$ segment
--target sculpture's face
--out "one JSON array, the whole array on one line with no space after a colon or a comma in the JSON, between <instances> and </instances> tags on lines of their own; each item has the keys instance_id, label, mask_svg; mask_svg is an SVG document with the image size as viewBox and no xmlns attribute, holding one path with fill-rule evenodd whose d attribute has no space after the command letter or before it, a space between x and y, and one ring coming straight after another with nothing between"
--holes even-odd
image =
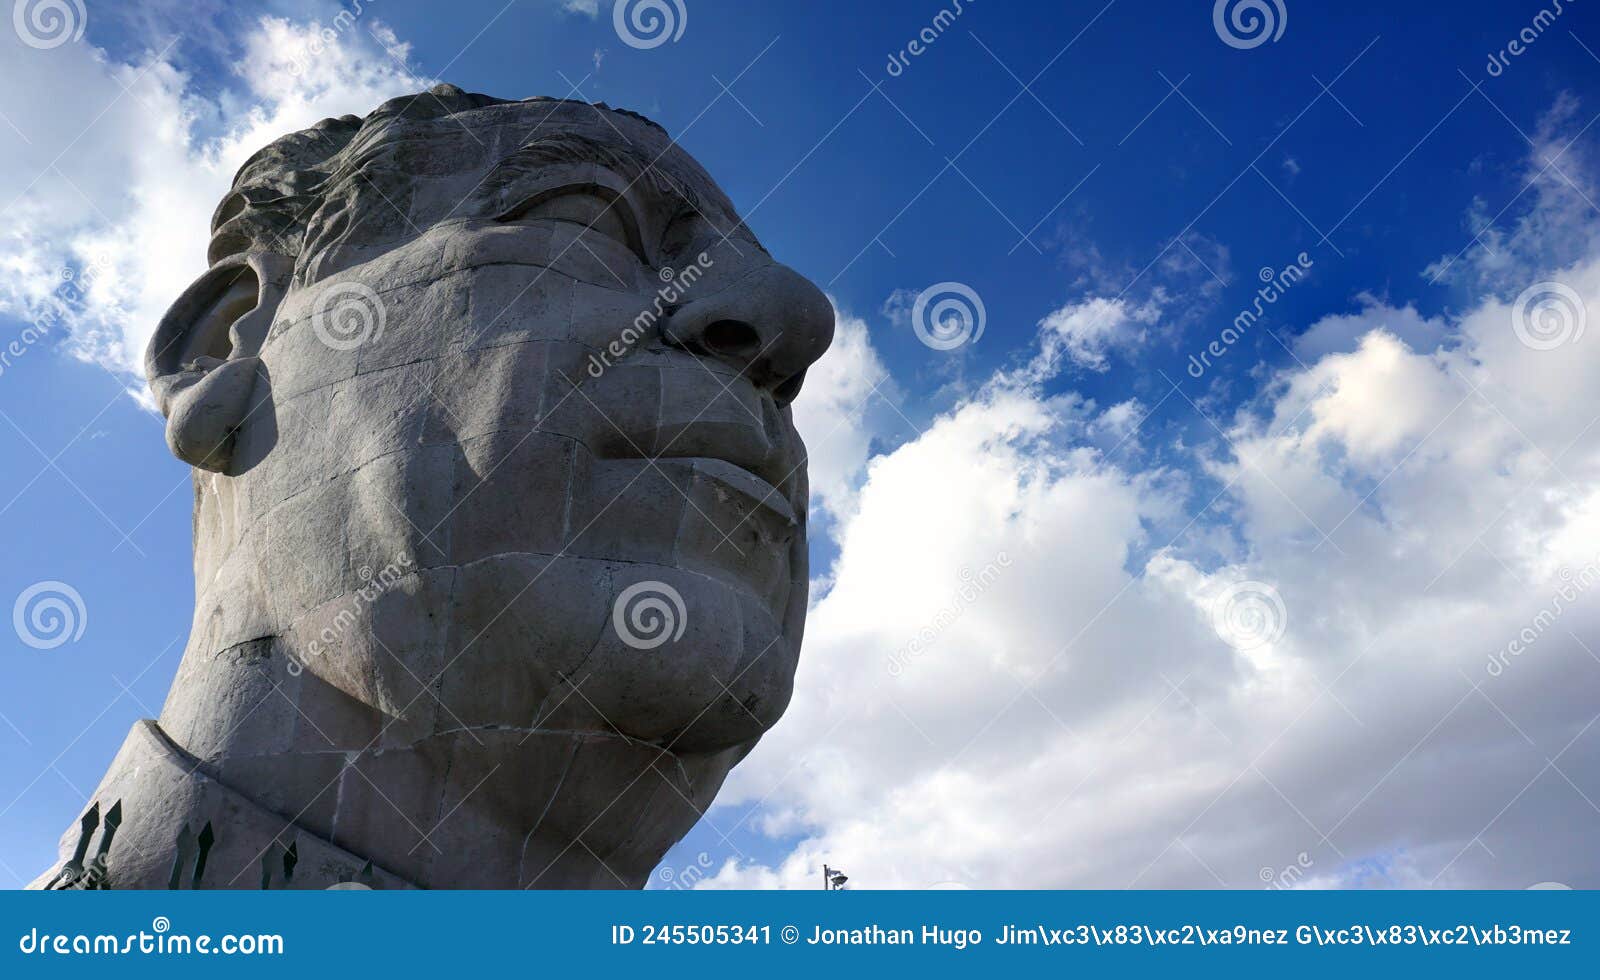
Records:
<instances>
[{"instance_id":1,"label":"sculpture's face","mask_svg":"<svg viewBox=\"0 0 1600 980\"><path fill-rule=\"evenodd\" d=\"M146 364L174 453L196 467L196 616L187 651L159 721L165 735L254 803L415 883L435 887L636 886L710 804L724 776L788 705L807 598L805 454L789 414L805 372L832 340L833 310L818 289L763 250L707 175L659 130L627 114L566 102L499 103L444 87L286 138L250 162L215 217L211 269L173 305L154 337Z\"/></svg>"},{"instance_id":2,"label":"sculpture's face","mask_svg":"<svg viewBox=\"0 0 1600 980\"><path fill-rule=\"evenodd\" d=\"M442 732L491 729L616 732L680 752L716 751L752 742L786 708L807 597L805 454L789 411L805 370L830 343L834 314L819 290L765 252L700 167L657 130L627 116L573 105L503 107L437 123L426 141L409 129L357 146L360 171L328 188L262 346L251 406L220 475L202 473L196 537L205 649L218 650L256 635L280 635L308 674L381 713L383 727L324 734L339 749L413 744ZM267 612L254 620L233 610L243 595L262 595Z\"/></svg>"}]
</instances>

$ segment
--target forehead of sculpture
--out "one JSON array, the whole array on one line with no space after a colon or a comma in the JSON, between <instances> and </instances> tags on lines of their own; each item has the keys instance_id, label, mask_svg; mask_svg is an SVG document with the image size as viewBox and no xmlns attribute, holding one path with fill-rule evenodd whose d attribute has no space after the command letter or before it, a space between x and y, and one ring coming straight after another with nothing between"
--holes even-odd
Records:
<instances>
[{"instance_id":1,"label":"forehead of sculpture","mask_svg":"<svg viewBox=\"0 0 1600 980\"><path fill-rule=\"evenodd\" d=\"M397 241L451 218L488 217L546 172L592 169L664 217L691 210L722 229L739 223L734 207L705 171L657 125L633 113L580 102L550 99L510 102L462 93L437 95L437 90L390 101L363 119L341 117L280 139L247 161L214 217L211 262L253 247L301 258L330 237L376 245Z\"/></svg>"}]
</instances>

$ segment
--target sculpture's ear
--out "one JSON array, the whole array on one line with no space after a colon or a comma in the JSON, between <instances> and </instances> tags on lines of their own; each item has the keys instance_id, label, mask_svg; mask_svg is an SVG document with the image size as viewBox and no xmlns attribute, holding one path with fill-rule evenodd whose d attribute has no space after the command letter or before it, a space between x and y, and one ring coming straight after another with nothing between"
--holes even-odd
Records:
<instances>
[{"instance_id":1,"label":"sculpture's ear","mask_svg":"<svg viewBox=\"0 0 1600 980\"><path fill-rule=\"evenodd\" d=\"M225 473L231 460L235 433L246 417L261 364L257 356L288 286L293 264L288 258L264 251L231 256L215 264L182 294L163 317L146 353L146 372L153 397L167 421L166 438L174 455L195 467Z\"/></svg>"}]
</instances>

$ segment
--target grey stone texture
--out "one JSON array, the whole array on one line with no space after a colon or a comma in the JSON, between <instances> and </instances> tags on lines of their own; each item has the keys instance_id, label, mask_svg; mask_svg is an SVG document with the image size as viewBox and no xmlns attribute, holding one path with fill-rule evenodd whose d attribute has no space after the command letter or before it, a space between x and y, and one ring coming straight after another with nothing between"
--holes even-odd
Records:
<instances>
[{"instance_id":1,"label":"grey stone texture","mask_svg":"<svg viewBox=\"0 0 1600 980\"><path fill-rule=\"evenodd\" d=\"M111 888L168 887L180 828L212 824L217 842L201 887L261 887L261 868L294 843L301 862L287 887L326 888L370 868L376 888L636 888L711 803L727 773L786 710L808 605L805 453L789 414L805 372L832 340L833 309L817 287L767 253L711 178L656 125L632 113L566 100L503 101L442 86L279 139L247 162L214 217L209 269L162 319L146 363L172 451L194 467L195 614L189 643L160 718L137 725L94 797L127 813L108 862ZM72 855L75 820L41 886ZM634 593L659 602L621 610Z\"/></svg>"}]
</instances>

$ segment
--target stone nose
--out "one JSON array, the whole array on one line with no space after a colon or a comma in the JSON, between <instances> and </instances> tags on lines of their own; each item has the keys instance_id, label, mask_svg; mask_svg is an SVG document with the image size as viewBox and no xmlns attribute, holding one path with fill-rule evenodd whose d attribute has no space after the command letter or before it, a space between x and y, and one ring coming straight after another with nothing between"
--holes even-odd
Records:
<instances>
[{"instance_id":1,"label":"stone nose","mask_svg":"<svg viewBox=\"0 0 1600 980\"><path fill-rule=\"evenodd\" d=\"M680 306L665 323L662 332L667 343L703 357L724 362L758 387L771 392L780 404L788 404L798 392L806 370L830 345L835 328L833 308L821 290L791 268L774 262L733 281L717 292Z\"/></svg>"}]
</instances>

